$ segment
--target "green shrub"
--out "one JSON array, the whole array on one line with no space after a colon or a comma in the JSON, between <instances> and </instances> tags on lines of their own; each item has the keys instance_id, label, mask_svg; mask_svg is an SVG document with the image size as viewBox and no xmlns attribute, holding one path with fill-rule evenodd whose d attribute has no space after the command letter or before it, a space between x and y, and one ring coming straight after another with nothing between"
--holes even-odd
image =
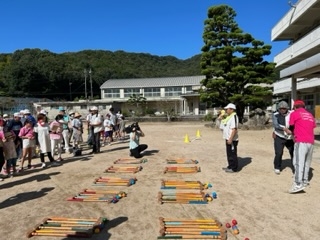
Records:
<instances>
[{"instance_id":1,"label":"green shrub","mask_svg":"<svg viewBox=\"0 0 320 240\"><path fill-rule=\"evenodd\" d=\"M214 117L213 114L214 113L209 113L204 116L204 121L212 121Z\"/></svg>"}]
</instances>

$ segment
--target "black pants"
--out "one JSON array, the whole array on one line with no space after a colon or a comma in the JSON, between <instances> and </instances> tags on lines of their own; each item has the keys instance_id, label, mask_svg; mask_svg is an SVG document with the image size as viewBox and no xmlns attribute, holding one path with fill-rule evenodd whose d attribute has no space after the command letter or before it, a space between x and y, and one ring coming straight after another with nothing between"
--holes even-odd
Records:
<instances>
[{"instance_id":1,"label":"black pants","mask_svg":"<svg viewBox=\"0 0 320 240\"><path fill-rule=\"evenodd\" d=\"M238 167L238 160L237 151L238 141L233 141L232 144L228 144L226 140L226 149L228 164L228 168L234 170L232 171L237 171Z\"/></svg>"},{"instance_id":2,"label":"black pants","mask_svg":"<svg viewBox=\"0 0 320 240\"><path fill-rule=\"evenodd\" d=\"M3 150L3 147L0 147L0 173L2 170L2 168L5 162Z\"/></svg>"},{"instance_id":3,"label":"black pants","mask_svg":"<svg viewBox=\"0 0 320 240\"><path fill-rule=\"evenodd\" d=\"M278 169L281 170L282 159L284 147L285 147L288 149L291 159L291 167L293 167L292 163L294 148L294 144L293 140L289 140L276 136L274 139L274 148L275 152L274 163L274 169Z\"/></svg>"},{"instance_id":4,"label":"black pants","mask_svg":"<svg viewBox=\"0 0 320 240\"><path fill-rule=\"evenodd\" d=\"M99 153L100 151L100 132L96 133L91 133L93 134L92 137L93 149L91 150L95 153Z\"/></svg>"},{"instance_id":5,"label":"black pants","mask_svg":"<svg viewBox=\"0 0 320 240\"><path fill-rule=\"evenodd\" d=\"M48 156L50 162L54 162L54 158L52 156L51 152L47 152L47 156ZM44 153L40 153L40 159L43 164L45 162L44 158L45 160L45 154Z\"/></svg>"},{"instance_id":6,"label":"black pants","mask_svg":"<svg viewBox=\"0 0 320 240\"><path fill-rule=\"evenodd\" d=\"M139 146L134 149L130 149L130 152L132 156L136 158L140 158L144 156L141 155L141 152L148 148L148 145L144 144L140 144Z\"/></svg>"}]
</instances>

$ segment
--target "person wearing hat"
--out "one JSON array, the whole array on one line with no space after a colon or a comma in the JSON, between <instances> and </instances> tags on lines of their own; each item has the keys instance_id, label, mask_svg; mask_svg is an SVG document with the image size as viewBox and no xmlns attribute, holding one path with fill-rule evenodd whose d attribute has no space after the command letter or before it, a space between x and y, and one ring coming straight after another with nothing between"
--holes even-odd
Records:
<instances>
[{"instance_id":1,"label":"person wearing hat","mask_svg":"<svg viewBox=\"0 0 320 240\"><path fill-rule=\"evenodd\" d=\"M103 117L98 113L98 109L96 106L92 106L94 107L91 107L92 114L90 122L90 127L93 134L92 136L92 140L93 146L91 154L94 153L100 153L100 133L103 129Z\"/></svg>"},{"instance_id":2,"label":"person wearing hat","mask_svg":"<svg viewBox=\"0 0 320 240\"><path fill-rule=\"evenodd\" d=\"M77 112L75 114L74 112L74 117L72 121L73 135L73 149L75 150L80 148L80 144L83 140L82 139L83 127L81 119L80 120L81 114Z\"/></svg>"},{"instance_id":3,"label":"person wearing hat","mask_svg":"<svg viewBox=\"0 0 320 240\"><path fill-rule=\"evenodd\" d=\"M23 112L25 119L27 119L33 123L33 128L37 122L36 120L31 114L30 110L26 109L23 111Z\"/></svg>"},{"instance_id":4,"label":"person wearing hat","mask_svg":"<svg viewBox=\"0 0 320 240\"><path fill-rule=\"evenodd\" d=\"M305 109L305 103L301 100L296 100L293 105L294 111L290 114L289 123L290 127L285 129L287 134L293 134L295 143L294 146L293 163L295 171L294 174L294 180L291 188L288 193L294 193L299 192L305 189L309 184L309 172L311 164L314 146L314 128L316 128L316 123L315 119L312 114Z\"/></svg>"},{"instance_id":5,"label":"person wearing hat","mask_svg":"<svg viewBox=\"0 0 320 240\"><path fill-rule=\"evenodd\" d=\"M6 125L9 131L13 131L15 135L15 139L14 141L16 149L16 152L19 159L21 157L22 149L22 140L19 136L20 130L23 126L23 125L20 119L21 119L21 116L19 112L17 112L13 114L13 119L9 120Z\"/></svg>"},{"instance_id":6,"label":"person wearing hat","mask_svg":"<svg viewBox=\"0 0 320 240\"><path fill-rule=\"evenodd\" d=\"M238 158L237 154L238 138L238 125L239 121L238 117L236 113L236 106L232 103L230 103L224 108L227 114L226 118L222 120L223 128L223 139L225 139L227 156L228 166L224 168L222 168L225 172L229 173L233 173L237 172L238 168Z\"/></svg>"},{"instance_id":7,"label":"person wearing hat","mask_svg":"<svg viewBox=\"0 0 320 240\"><path fill-rule=\"evenodd\" d=\"M62 125L63 129L62 133L64 144L64 148L66 152L71 153L70 148L70 132L69 125L70 119L68 115L66 113L65 109L63 107L59 107L59 112L58 114L63 116L63 121Z\"/></svg>"},{"instance_id":8,"label":"person wearing hat","mask_svg":"<svg viewBox=\"0 0 320 240\"><path fill-rule=\"evenodd\" d=\"M294 143L292 139L292 135L287 134L284 130L284 129L289 127L289 119L291 111L289 110L289 106L287 102L283 101L280 101L277 106L277 110L272 116L273 129L274 147L275 154L274 161L273 166L274 164L274 171L276 174L280 174L282 165L282 159L284 147L288 149L291 158L291 162L290 164L293 170L293 167L292 162L294 147Z\"/></svg>"}]
</instances>

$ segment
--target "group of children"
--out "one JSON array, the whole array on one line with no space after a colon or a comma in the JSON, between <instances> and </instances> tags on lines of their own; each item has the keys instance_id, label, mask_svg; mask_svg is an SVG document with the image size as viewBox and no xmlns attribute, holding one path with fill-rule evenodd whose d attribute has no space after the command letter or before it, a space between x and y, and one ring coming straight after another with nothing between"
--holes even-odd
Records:
<instances>
[{"instance_id":1,"label":"group of children","mask_svg":"<svg viewBox=\"0 0 320 240\"><path fill-rule=\"evenodd\" d=\"M79 148L82 141L83 128L80 113L72 113L66 115L65 110L61 109L53 121L49 121L47 114L44 110L40 111L37 115L36 118L32 116L30 111L26 109L16 113L14 113L12 118L5 114L0 119L0 172L3 172L0 182L5 178L20 172L24 170L24 164L26 159L28 161L27 168L32 170L33 166L31 164L32 159L39 151L40 159L42 164L41 167L44 168L48 165L45 162L45 154L48 158L51 166L58 166L60 161L64 161L61 156L62 152L62 144L64 143L65 149L69 149L70 134L67 135L68 140L65 140L63 132L66 128L68 133L72 132L73 146L74 149ZM17 170L17 161L20 157L21 162L20 166ZM53 157L57 153L58 157L55 161Z\"/></svg>"}]
</instances>

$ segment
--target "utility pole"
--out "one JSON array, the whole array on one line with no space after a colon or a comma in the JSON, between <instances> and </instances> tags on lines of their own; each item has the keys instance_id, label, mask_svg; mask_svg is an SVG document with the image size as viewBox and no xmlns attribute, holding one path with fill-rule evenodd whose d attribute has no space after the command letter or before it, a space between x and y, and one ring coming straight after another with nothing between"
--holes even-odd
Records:
<instances>
[{"instance_id":1,"label":"utility pole","mask_svg":"<svg viewBox=\"0 0 320 240\"><path fill-rule=\"evenodd\" d=\"M87 71L88 70L84 69L85 83L85 100L87 100Z\"/></svg>"},{"instance_id":2,"label":"utility pole","mask_svg":"<svg viewBox=\"0 0 320 240\"><path fill-rule=\"evenodd\" d=\"M92 71L90 67L89 71L90 81L91 95L91 102L93 100L93 96L92 83Z\"/></svg>"},{"instance_id":3,"label":"utility pole","mask_svg":"<svg viewBox=\"0 0 320 240\"><path fill-rule=\"evenodd\" d=\"M72 94L71 87L72 83L69 79L69 89L70 101L72 101Z\"/></svg>"}]
</instances>

